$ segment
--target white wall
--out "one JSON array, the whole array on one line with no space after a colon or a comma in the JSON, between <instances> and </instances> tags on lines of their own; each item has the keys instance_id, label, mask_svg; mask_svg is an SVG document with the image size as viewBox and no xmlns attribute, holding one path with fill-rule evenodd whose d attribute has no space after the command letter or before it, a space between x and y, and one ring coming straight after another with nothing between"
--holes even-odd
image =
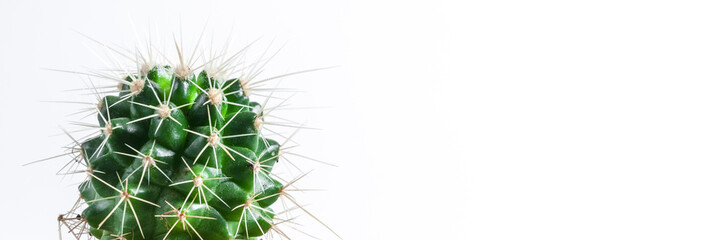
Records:
<instances>
[{"instance_id":1,"label":"white wall","mask_svg":"<svg viewBox=\"0 0 721 240\"><path fill-rule=\"evenodd\" d=\"M300 186L328 190L300 194L307 207L347 239L718 239L721 213L721 150L721 93L721 24L720 6L712 1L489 1L474 3L457 1L271 1L267 3L243 3L236 1L213 1L209 3L125 1L121 3L38 1L5 1L0 4L0 151L4 163L0 238L51 239L57 237L55 217L77 198L73 185L81 180L54 176L62 160L20 168L20 164L59 153L67 138L56 136L72 117L66 117L76 106L41 102L48 100L86 100L91 98L60 90L85 87L81 77L41 69L46 68L81 70L104 66L93 53L103 50L74 31L87 34L101 41L129 48L134 46L133 23L143 32L151 22L168 40L182 28L185 41L194 42L206 21L210 22L208 36L221 43L234 25L234 43L242 44L263 36L255 52L286 45L268 68L269 75L310 68L340 65L334 69L287 78L281 86L304 90L292 102L299 106L328 106L320 109L283 113L322 131L302 131L297 141L303 144L300 152L341 166L336 168L297 160L308 169L316 169ZM326 240L333 236L308 218L301 219L307 231Z\"/></svg>"}]
</instances>

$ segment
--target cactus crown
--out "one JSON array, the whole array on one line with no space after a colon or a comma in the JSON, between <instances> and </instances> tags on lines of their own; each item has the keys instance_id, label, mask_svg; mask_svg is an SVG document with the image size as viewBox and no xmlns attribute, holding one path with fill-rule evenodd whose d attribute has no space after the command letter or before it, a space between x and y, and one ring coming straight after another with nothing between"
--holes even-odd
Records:
<instances>
[{"instance_id":1,"label":"cactus crown","mask_svg":"<svg viewBox=\"0 0 721 240\"><path fill-rule=\"evenodd\" d=\"M70 165L85 168L75 172L88 175L87 180L79 185L80 198L68 214L59 215L58 221L74 227L69 230L78 238L87 233L98 239L201 239L208 240L255 239L272 233L288 238L276 225L289 220L278 217L271 207L280 198L286 198L298 208L307 213L285 190L305 174L295 179L283 180L273 173L274 166L281 157L281 150L291 137L284 138L282 143L267 137L264 133L266 118L272 110L250 99L248 94L256 83L264 82L274 78L251 82L260 72L255 64L237 78L223 78L242 66L233 66L239 54L235 54L226 59L204 63L205 70L189 66L198 59L185 60L176 41L179 64L174 66L153 64L148 56L139 55L136 73L123 72L121 78L110 78L119 84L117 91L101 97L93 111L99 124L92 126L82 125L98 132L94 135L78 140L69 134L75 145L70 151L76 156ZM290 126L290 123L274 123L279 126Z\"/></svg>"}]
</instances>

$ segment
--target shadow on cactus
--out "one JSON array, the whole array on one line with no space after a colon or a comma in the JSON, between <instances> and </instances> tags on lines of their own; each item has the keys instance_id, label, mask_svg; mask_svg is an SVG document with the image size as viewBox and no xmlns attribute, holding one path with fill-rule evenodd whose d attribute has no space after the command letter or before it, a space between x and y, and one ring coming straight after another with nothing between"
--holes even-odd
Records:
<instances>
[{"instance_id":1,"label":"shadow on cactus","mask_svg":"<svg viewBox=\"0 0 721 240\"><path fill-rule=\"evenodd\" d=\"M85 174L88 178L78 186L80 197L70 211L58 217L58 224L76 238L119 239L195 239L212 240L276 238L289 239L281 224L293 221L288 212L299 211L309 215L327 228L325 224L309 213L289 194L290 187L308 173L300 172L294 179L281 179L274 171L274 164L290 154L309 160L318 161L298 154L285 151L297 131L305 127L294 122L280 118L276 121L267 120L274 111L285 107L285 100L273 108L266 107L274 92L260 85L295 73L260 79L256 79L267 60L248 66L238 63L246 48L230 55L224 51L212 56L211 60L193 67L199 58L195 51L186 60L179 44L174 42L178 61L173 64L158 64L153 59L153 48L149 48L147 53L134 56L104 45L109 51L133 62L139 70L104 73L79 73L94 77L108 79L117 83L117 90L94 86L90 88L98 98L98 102L91 105L88 116L95 116L98 125L75 123L98 134L79 138L65 131L74 143L69 152L60 156L73 156L72 160L61 169L60 174ZM266 126L290 127L292 133L286 138ZM271 208L279 199L292 208L277 212ZM265 91L262 104L250 98L250 93ZM297 73L319 70L311 69Z\"/></svg>"}]
</instances>

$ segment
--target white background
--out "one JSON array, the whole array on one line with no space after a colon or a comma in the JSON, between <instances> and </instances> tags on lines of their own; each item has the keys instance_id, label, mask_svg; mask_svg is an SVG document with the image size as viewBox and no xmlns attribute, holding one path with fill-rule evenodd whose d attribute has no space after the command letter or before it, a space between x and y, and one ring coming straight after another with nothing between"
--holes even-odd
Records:
<instances>
[{"instance_id":1,"label":"white background","mask_svg":"<svg viewBox=\"0 0 721 240\"><path fill-rule=\"evenodd\" d=\"M302 132L297 140L303 144L301 152L340 165L336 168L300 161L308 169L315 169L301 186L328 190L300 194L307 207L347 239L721 239L721 111L721 6L711 1L480 1L474 4L457 1L358 1L272 1L261 4L236 1L199 3L127 1L120 3L40 1L3 1L0 5L0 159L3 163L0 228L0 239L56 239L56 215L69 207L77 196L73 184L80 180L54 176L62 160L20 168L23 163L60 153L67 139L57 135L77 106L41 102L46 100L89 99L63 90L84 87L81 76L48 71L41 68L84 70L103 66L92 52L102 49L74 31L87 34L101 41L128 48L134 47L133 24L142 29L151 22L170 40L182 25L186 41L194 42L205 22L222 43L234 22L234 39L244 43L263 36L258 48L286 46L269 66L269 75L317 67L340 65L334 69L287 78L282 84L303 90L292 102L300 106L328 106L310 111L290 111L288 116L324 130ZM301 219L306 231L326 240L333 236L308 218Z\"/></svg>"}]
</instances>

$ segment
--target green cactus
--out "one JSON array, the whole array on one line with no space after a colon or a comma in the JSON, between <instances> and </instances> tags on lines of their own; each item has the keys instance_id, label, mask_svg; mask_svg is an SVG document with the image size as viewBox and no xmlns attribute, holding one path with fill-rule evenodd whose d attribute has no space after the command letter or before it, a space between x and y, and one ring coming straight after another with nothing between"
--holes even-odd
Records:
<instances>
[{"instance_id":1,"label":"green cactus","mask_svg":"<svg viewBox=\"0 0 721 240\"><path fill-rule=\"evenodd\" d=\"M143 64L138 72L125 75L118 80L118 94L101 97L94 110L97 116L99 134L81 141L71 137L77 146L73 150L77 155L73 164L87 168L81 171L89 176L78 188L80 195L79 203L85 203L87 207L77 216L69 213L80 209L78 202L68 214L60 215L57 221L73 221L87 229L80 231L99 239L201 239L207 240L258 239L272 230L285 235L275 227L278 219L271 207L280 197L285 197L305 212L284 190L299 179L281 182L272 173L274 165L280 159L282 143L264 136L260 131L266 123L264 105L249 99L249 79L257 75L257 71L243 77L226 79L217 75L218 70L194 72L183 61L182 53L178 50L180 64L174 68L170 66ZM212 64L207 64L205 68L212 68Z\"/></svg>"},{"instance_id":2,"label":"green cactus","mask_svg":"<svg viewBox=\"0 0 721 240\"><path fill-rule=\"evenodd\" d=\"M195 75L180 75L169 66L155 66L146 75L129 75L121 86L122 92L117 96L105 96L99 105L97 117L102 134L81 143L82 154L89 167L90 179L79 187L82 198L89 206L81 213L90 226L91 233L100 240L123 236L128 239L201 239L210 240L245 239L264 235L273 224L274 212L270 207L279 197L284 186L270 174L279 154L279 143L258 135L263 120L263 113L260 104L250 101L243 87L244 82L238 79L221 80L208 77L205 71Z\"/></svg>"}]
</instances>

